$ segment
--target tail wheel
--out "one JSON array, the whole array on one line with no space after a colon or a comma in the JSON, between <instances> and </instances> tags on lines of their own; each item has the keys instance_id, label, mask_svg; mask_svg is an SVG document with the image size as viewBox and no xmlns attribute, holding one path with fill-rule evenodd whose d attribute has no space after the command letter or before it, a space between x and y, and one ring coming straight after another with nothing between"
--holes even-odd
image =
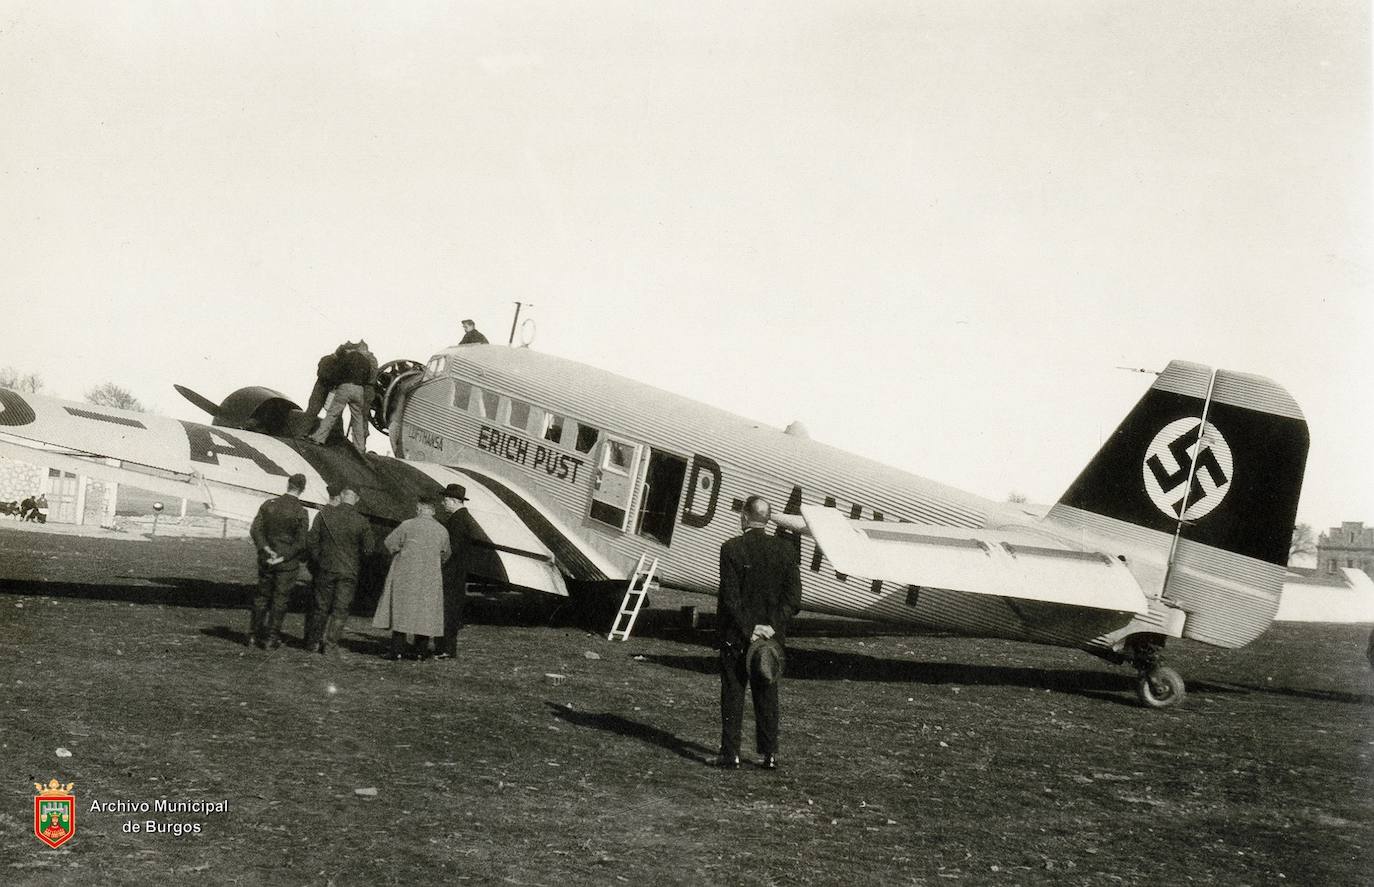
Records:
<instances>
[{"instance_id":1,"label":"tail wheel","mask_svg":"<svg viewBox=\"0 0 1374 887\"><path fill-rule=\"evenodd\" d=\"M1157 666L1146 672L1142 672L1137 681L1136 689L1138 698L1144 706L1156 709L1170 707L1183 701L1186 696L1185 684L1181 676L1174 670L1165 666Z\"/></svg>"}]
</instances>

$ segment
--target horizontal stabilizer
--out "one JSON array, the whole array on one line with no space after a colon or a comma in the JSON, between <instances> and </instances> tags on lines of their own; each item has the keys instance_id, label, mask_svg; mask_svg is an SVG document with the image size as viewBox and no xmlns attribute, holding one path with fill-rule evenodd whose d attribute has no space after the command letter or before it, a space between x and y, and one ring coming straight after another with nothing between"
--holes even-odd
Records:
<instances>
[{"instance_id":1,"label":"horizontal stabilizer","mask_svg":"<svg viewBox=\"0 0 1374 887\"><path fill-rule=\"evenodd\" d=\"M834 508L804 505L801 510L809 529L827 559L838 572L907 585L1039 601L1121 612L1146 613L1149 605L1138 583L1122 561L1103 553L1070 549L1027 534L902 523L850 520Z\"/></svg>"}]
</instances>

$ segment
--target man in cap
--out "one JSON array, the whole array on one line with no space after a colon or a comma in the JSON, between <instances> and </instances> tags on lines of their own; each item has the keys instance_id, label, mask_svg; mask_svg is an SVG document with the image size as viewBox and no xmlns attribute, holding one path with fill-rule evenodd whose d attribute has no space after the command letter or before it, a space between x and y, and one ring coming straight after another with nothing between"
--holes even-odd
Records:
<instances>
[{"instance_id":1,"label":"man in cap","mask_svg":"<svg viewBox=\"0 0 1374 887\"><path fill-rule=\"evenodd\" d=\"M312 592L307 601L307 611L305 615L304 645L307 650L315 649L318 634L322 631L322 618L319 611L318 593L320 572L317 549L313 537L318 518L318 513L312 525L307 541L306 561L312 580ZM340 503L340 495L342 487L336 483L330 483L326 485L328 500L325 507L337 507Z\"/></svg>"},{"instance_id":2,"label":"man in cap","mask_svg":"<svg viewBox=\"0 0 1374 887\"><path fill-rule=\"evenodd\" d=\"M338 651L342 632L346 626L352 601L356 590L362 559L372 554L376 544L369 522L355 509L359 498L356 490L346 484L330 484L331 503L321 508L310 529L309 546L315 564L314 585L314 619L307 632L305 649L323 654Z\"/></svg>"},{"instance_id":3,"label":"man in cap","mask_svg":"<svg viewBox=\"0 0 1374 887\"><path fill-rule=\"evenodd\" d=\"M264 501L251 524L250 535L258 551L258 588L253 602L250 642L267 649L275 649L280 646L280 631L288 607L291 590L299 573L299 567L308 549L309 522L307 514L299 499L306 486L304 474L293 474L288 480L286 494Z\"/></svg>"},{"instance_id":4,"label":"man in cap","mask_svg":"<svg viewBox=\"0 0 1374 887\"><path fill-rule=\"evenodd\" d=\"M741 517L742 535L723 543L720 553L720 586L717 617L720 639L722 736L718 766L738 769L745 687L750 686L755 713L756 743L763 769L776 770L780 713L778 689L787 624L801 607L801 586L797 551L788 541L765 531L772 512L768 501L753 495L745 503Z\"/></svg>"},{"instance_id":5,"label":"man in cap","mask_svg":"<svg viewBox=\"0 0 1374 887\"><path fill-rule=\"evenodd\" d=\"M456 483L447 485L444 491L444 524L449 534L451 554L443 569L444 631L442 643L435 657L442 659L457 656L457 634L464 627L463 615L470 543L478 527L464 506L467 501L465 486Z\"/></svg>"},{"instance_id":6,"label":"man in cap","mask_svg":"<svg viewBox=\"0 0 1374 887\"><path fill-rule=\"evenodd\" d=\"M475 344L488 344L488 340L481 332L476 329L474 321L470 319L463 319L461 323L465 333L459 343L460 345Z\"/></svg>"}]
</instances>

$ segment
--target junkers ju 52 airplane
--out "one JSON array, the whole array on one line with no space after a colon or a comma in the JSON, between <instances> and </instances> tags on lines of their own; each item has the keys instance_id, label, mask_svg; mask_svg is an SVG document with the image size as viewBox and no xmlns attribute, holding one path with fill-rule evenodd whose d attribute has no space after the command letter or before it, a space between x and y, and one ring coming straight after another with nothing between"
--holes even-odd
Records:
<instances>
[{"instance_id":1,"label":"junkers ju 52 airplane","mask_svg":"<svg viewBox=\"0 0 1374 887\"><path fill-rule=\"evenodd\" d=\"M746 496L760 493L775 504L776 530L798 545L806 610L963 633L1077 648L1137 669L1137 696L1148 707L1172 706L1186 694L1182 678L1159 660L1167 638L1188 638L1228 649L1260 636L1277 612L1308 448L1308 428L1299 407L1284 389L1266 378L1172 361L1058 501L1043 517L958 490L592 367L522 348L469 344L440 351L426 365L396 360L380 372L373 423L388 432L396 459L299 439L312 422L285 396L265 388L241 388L218 405L179 388L214 416L210 426L47 399L0 389L0 454L33 459L203 502L218 514L247 518L295 472L307 474L306 503L321 504L326 482L346 477L360 488L363 513L384 525L408 517L414 497L455 481L469 489L471 511L488 537L475 575L564 596L568 581L624 583L642 553L660 559L662 585L714 594L719 545L738 530L738 513Z\"/></svg>"}]
</instances>

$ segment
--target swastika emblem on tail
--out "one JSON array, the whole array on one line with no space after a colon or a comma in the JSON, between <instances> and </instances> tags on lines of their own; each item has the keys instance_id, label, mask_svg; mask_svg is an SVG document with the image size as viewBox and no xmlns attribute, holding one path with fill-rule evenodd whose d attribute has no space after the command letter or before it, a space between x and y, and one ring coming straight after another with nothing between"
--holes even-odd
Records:
<instances>
[{"instance_id":1,"label":"swastika emblem on tail","mask_svg":"<svg viewBox=\"0 0 1374 887\"><path fill-rule=\"evenodd\" d=\"M1175 420L1161 429L1147 448L1142 468L1145 487L1150 498L1161 511L1172 518L1195 520L1205 516L1222 502L1234 478L1233 459L1230 447L1218 429L1209 422L1204 428L1199 418L1192 417ZM1190 470L1193 478L1189 484Z\"/></svg>"}]
</instances>

